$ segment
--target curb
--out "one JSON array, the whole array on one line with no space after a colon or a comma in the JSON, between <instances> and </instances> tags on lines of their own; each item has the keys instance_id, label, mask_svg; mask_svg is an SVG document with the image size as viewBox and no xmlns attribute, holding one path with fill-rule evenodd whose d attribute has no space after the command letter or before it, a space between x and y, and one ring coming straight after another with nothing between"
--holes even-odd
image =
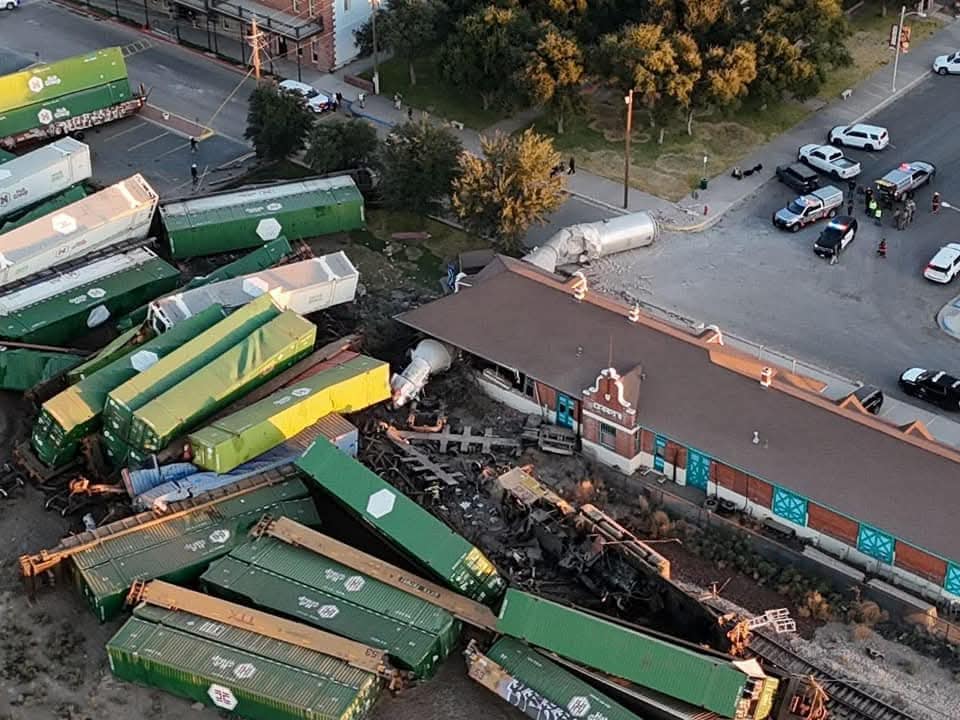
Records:
<instances>
[{"instance_id":1,"label":"curb","mask_svg":"<svg viewBox=\"0 0 960 720\"><path fill-rule=\"evenodd\" d=\"M944 319L948 312L952 312L953 314L960 315L960 295L958 295L943 306L938 312L936 316L936 321L941 330L956 340L960 340L960 333L949 328Z\"/></svg>"},{"instance_id":2,"label":"curb","mask_svg":"<svg viewBox=\"0 0 960 720\"><path fill-rule=\"evenodd\" d=\"M869 110L856 118L850 125L862 122L874 114L882 110L918 85L924 80L932 76L932 72L928 70L915 78L880 102Z\"/></svg>"}]
</instances>

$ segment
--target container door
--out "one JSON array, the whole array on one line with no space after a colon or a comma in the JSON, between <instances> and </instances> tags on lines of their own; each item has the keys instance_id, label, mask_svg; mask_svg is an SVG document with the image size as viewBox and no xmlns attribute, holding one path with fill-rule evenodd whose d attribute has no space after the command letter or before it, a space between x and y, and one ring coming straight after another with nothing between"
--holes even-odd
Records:
<instances>
[{"instance_id":1,"label":"container door","mask_svg":"<svg viewBox=\"0 0 960 720\"><path fill-rule=\"evenodd\" d=\"M573 427L573 400L568 396L562 393L557 393L556 418L557 425L572 429Z\"/></svg>"},{"instance_id":2,"label":"container door","mask_svg":"<svg viewBox=\"0 0 960 720\"><path fill-rule=\"evenodd\" d=\"M707 490L711 460L708 456L692 448L688 448L687 452L686 485L699 488L705 491Z\"/></svg>"},{"instance_id":3,"label":"container door","mask_svg":"<svg viewBox=\"0 0 960 720\"><path fill-rule=\"evenodd\" d=\"M667 438L659 435L655 435L654 462L654 469L658 472L663 472L665 465L664 459L665 457L665 451L667 444Z\"/></svg>"}]
</instances>

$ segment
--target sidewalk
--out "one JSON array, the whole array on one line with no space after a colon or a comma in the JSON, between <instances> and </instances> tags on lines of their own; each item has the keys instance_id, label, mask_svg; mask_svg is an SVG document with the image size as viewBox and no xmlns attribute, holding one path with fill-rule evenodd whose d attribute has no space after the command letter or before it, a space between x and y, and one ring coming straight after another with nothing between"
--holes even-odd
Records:
<instances>
[{"instance_id":1,"label":"sidewalk","mask_svg":"<svg viewBox=\"0 0 960 720\"><path fill-rule=\"evenodd\" d=\"M898 74L898 91L891 94L892 63L880 68L857 86L846 100L838 98L812 114L796 126L754 151L740 162L740 167L751 168L762 163L763 171L738 182L726 172L711 179L707 190L694 192L676 204L632 188L629 192L629 211L623 211L623 184L582 171L568 178L568 192L618 213L646 210L655 212L670 230L701 231L713 225L729 210L756 193L771 177L775 167L793 159L799 145L824 140L827 130L834 126L862 121L903 95L931 74L930 64L933 56L953 52L960 44L960 23L951 21L913 52L901 56ZM358 89L344 81L344 74L357 74L370 66L370 60L364 60L333 73L303 70L303 81L330 93L341 92L351 113L374 122L386 129L407 120L407 108L397 111L390 97L367 95L364 109L355 103ZM466 149L476 153L480 150L479 133L468 128L454 130ZM483 131L520 129L524 123L512 126L508 121ZM277 70L296 72L295 65L277 62ZM415 108L415 118L420 112Z\"/></svg>"}]
</instances>

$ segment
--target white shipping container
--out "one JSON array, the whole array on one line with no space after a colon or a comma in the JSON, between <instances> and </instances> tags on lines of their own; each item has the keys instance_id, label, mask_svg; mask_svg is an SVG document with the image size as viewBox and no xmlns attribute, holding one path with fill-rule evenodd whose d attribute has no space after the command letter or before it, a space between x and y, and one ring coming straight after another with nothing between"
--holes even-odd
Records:
<instances>
[{"instance_id":1,"label":"white shipping container","mask_svg":"<svg viewBox=\"0 0 960 720\"><path fill-rule=\"evenodd\" d=\"M89 146L74 139L67 137L3 164L0 168L0 218L8 216L41 201L91 177L92 171Z\"/></svg>"},{"instance_id":2,"label":"white shipping container","mask_svg":"<svg viewBox=\"0 0 960 720\"><path fill-rule=\"evenodd\" d=\"M158 195L142 176L137 174L53 213L11 231L0 236L0 287L124 241L147 237L158 201Z\"/></svg>"},{"instance_id":3,"label":"white shipping container","mask_svg":"<svg viewBox=\"0 0 960 720\"><path fill-rule=\"evenodd\" d=\"M21 288L0 297L0 316L10 315L33 305L91 282L137 267L150 260L158 258L154 252L146 248L141 248L105 258L61 274L53 278Z\"/></svg>"},{"instance_id":4,"label":"white shipping container","mask_svg":"<svg viewBox=\"0 0 960 720\"><path fill-rule=\"evenodd\" d=\"M354 300L360 274L343 251L335 253L250 274L174 294L154 301L150 304L148 321L156 332L161 333L213 304L219 304L229 310L235 309L268 292L278 307L304 315Z\"/></svg>"}]
</instances>

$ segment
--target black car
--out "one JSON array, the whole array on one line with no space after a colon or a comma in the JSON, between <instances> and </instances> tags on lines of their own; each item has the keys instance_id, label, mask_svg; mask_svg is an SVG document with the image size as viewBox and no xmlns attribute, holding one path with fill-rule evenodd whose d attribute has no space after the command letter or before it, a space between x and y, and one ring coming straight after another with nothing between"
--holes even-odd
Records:
<instances>
[{"instance_id":1,"label":"black car","mask_svg":"<svg viewBox=\"0 0 960 720\"><path fill-rule=\"evenodd\" d=\"M776 176L783 183L800 194L807 194L821 187L819 175L811 168L801 163L795 163L788 166L780 166L776 168Z\"/></svg>"},{"instance_id":2,"label":"black car","mask_svg":"<svg viewBox=\"0 0 960 720\"><path fill-rule=\"evenodd\" d=\"M838 216L830 221L826 227L821 233L814 245L814 251L819 257L828 258L843 251L855 238L858 227L858 221L854 218L847 216Z\"/></svg>"},{"instance_id":3,"label":"black car","mask_svg":"<svg viewBox=\"0 0 960 720\"><path fill-rule=\"evenodd\" d=\"M899 380L899 385L907 394L915 396L949 410L960 410L960 379L941 371L934 371L921 368L909 368L902 373Z\"/></svg>"},{"instance_id":4,"label":"black car","mask_svg":"<svg viewBox=\"0 0 960 720\"><path fill-rule=\"evenodd\" d=\"M867 412L874 414L878 413L884 401L884 396L881 390L875 386L863 385L854 392L853 394Z\"/></svg>"}]
</instances>

